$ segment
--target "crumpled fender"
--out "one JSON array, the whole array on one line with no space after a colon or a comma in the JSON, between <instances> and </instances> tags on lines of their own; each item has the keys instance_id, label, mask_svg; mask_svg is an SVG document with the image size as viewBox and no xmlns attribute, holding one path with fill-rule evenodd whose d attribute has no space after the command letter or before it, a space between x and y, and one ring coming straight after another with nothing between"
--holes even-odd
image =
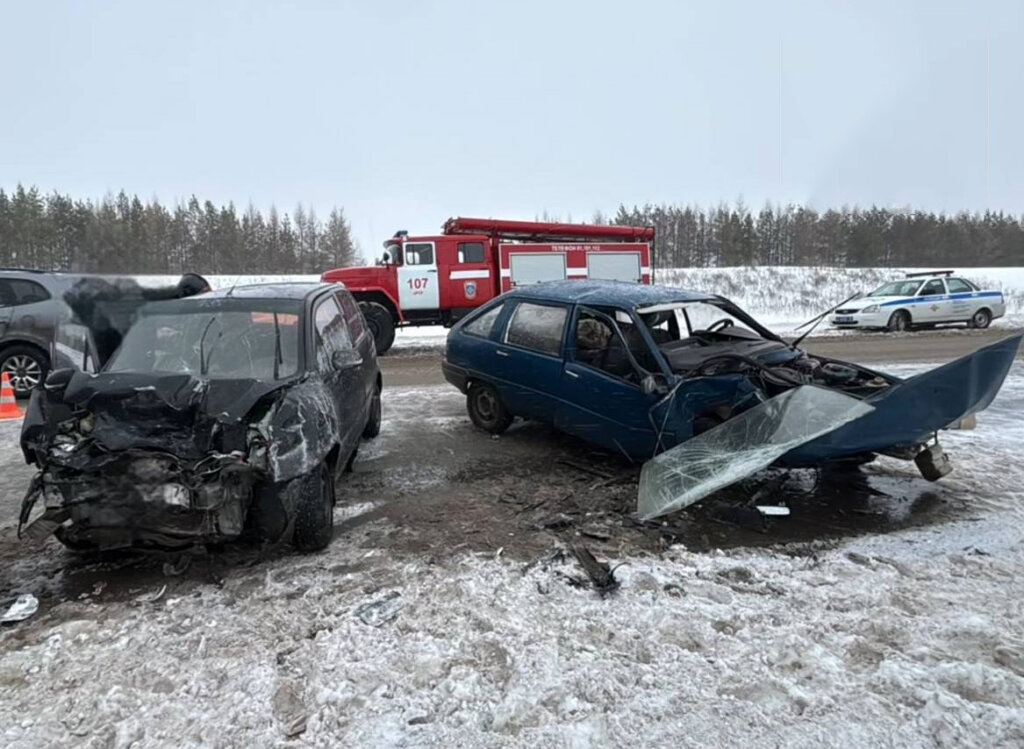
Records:
<instances>
[{"instance_id":1,"label":"crumpled fender","mask_svg":"<svg viewBox=\"0 0 1024 749\"><path fill-rule=\"evenodd\" d=\"M268 445L268 470L274 482L283 482L313 471L327 456L336 444L340 444L341 431L336 407L322 382L315 378L306 378L282 393L280 401L268 413L259 426Z\"/></svg>"}]
</instances>

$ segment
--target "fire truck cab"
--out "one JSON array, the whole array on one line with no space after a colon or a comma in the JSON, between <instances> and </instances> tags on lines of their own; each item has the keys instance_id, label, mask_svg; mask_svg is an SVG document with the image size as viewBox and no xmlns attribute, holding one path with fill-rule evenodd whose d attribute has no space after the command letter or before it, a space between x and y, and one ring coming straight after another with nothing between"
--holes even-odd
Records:
<instances>
[{"instance_id":1,"label":"fire truck cab","mask_svg":"<svg viewBox=\"0 0 1024 749\"><path fill-rule=\"evenodd\" d=\"M384 242L384 253L374 267L332 269L321 276L325 282L344 283L359 303L381 354L392 346L396 327L418 325L451 325L461 317L499 294L518 286L562 279L616 280L651 284L650 250L654 239L654 228L528 222L485 219L455 218L447 220L440 235L411 237L402 230Z\"/></svg>"}]
</instances>

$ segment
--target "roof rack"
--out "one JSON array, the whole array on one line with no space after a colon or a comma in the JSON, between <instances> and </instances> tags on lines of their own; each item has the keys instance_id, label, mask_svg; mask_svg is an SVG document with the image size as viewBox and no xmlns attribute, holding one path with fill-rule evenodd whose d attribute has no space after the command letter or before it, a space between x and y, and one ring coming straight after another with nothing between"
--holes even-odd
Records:
<instances>
[{"instance_id":1,"label":"roof rack","mask_svg":"<svg viewBox=\"0 0 1024 749\"><path fill-rule=\"evenodd\" d=\"M954 274L955 270L938 270L936 271L928 271L909 273L904 274L908 278L931 276L950 276Z\"/></svg>"}]
</instances>

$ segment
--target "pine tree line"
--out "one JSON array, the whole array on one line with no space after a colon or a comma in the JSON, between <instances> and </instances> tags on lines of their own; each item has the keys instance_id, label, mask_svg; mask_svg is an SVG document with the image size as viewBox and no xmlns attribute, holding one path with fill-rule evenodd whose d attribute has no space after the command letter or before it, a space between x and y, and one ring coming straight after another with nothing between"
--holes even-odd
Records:
<instances>
[{"instance_id":1,"label":"pine tree line","mask_svg":"<svg viewBox=\"0 0 1024 749\"><path fill-rule=\"evenodd\" d=\"M251 205L240 214L233 204L218 207L208 200L201 203L196 197L168 208L155 200L144 202L123 192L96 202L79 200L57 193L42 195L37 188L18 187L8 195L0 188L0 266L102 273L136 273L175 274L192 271L209 274L317 274L327 269L355 264L359 257L343 210L335 207L323 222L313 210L298 206L293 215L279 214L273 206L265 215Z\"/></svg>"},{"instance_id":2,"label":"pine tree line","mask_svg":"<svg viewBox=\"0 0 1024 749\"><path fill-rule=\"evenodd\" d=\"M711 209L672 205L621 206L611 223L622 225L650 225L656 227L656 244L653 261L656 267L691 267L780 265L807 265L849 267L971 267L1024 265L1024 218L999 212L947 214L873 207L869 209L832 209L822 212L800 206L776 207L768 205L755 215L741 203L733 207L722 205Z\"/></svg>"}]
</instances>

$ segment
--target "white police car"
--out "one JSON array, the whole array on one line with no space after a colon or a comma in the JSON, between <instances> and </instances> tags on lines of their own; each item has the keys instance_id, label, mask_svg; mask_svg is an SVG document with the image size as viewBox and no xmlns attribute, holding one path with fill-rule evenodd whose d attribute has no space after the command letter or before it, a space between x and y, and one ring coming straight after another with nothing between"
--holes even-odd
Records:
<instances>
[{"instance_id":1,"label":"white police car","mask_svg":"<svg viewBox=\"0 0 1024 749\"><path fill-rule=\"evenodd\" d=\"M830 318L831 325L839 328L884 329L892 331L904 331L916 327L932 327L939 324L963 322L974 328L986 328L992 320L1005 315L1005 303L1001 292L980 290L975 284L963 278L953 276L953 271L933 271L922 273L907 273L905 279L887 283L865 295L844 303L834 310Z\"/></svg>"}]
</instances>

